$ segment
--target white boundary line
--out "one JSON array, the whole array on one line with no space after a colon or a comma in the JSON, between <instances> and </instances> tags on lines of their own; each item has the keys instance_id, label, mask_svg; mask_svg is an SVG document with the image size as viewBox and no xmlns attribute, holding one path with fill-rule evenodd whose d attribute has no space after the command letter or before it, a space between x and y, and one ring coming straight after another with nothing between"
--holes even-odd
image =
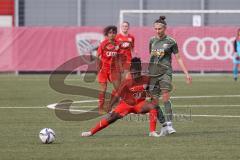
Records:
<instances>
[{"instance_id":1,"label":"white boundary line","mask_svg":"<svg viewBox=\"0 0 240 160\"><path fill-rule=\"evenodd\" d=\"M211 108L218 107L216 108L223 107L221 108L230 107L240 107L240 103L239 105L227 105L229 104L223 105L217 105L213 104L215 105L173 105L173 108L188 108L186 107L193 108ZM53 109L55 108L49 107L49 105L45 106L41 107L39 106L33 107L35 106L25 107L0 107L0 109L42 109L46 108ZM92 108L96 107L96 105L93 105L89 106L71 106L71 108ZM57 105L55 104L50 104L53 105ZM75 101L74 103L76 103Z\"/></svg>"},{"instance_id":2,"label":"white boundary line","mask_svg":"<svg viewBox=\"0 0 240 160\"><path fill-rule=\"evenodd\" d=\"M202 98L231 98L240 97L240 95L210 95L208 96L174 96L170 98L173 99L192 99L197 98L195 99ZM84 100L80 101L74 101L71 103L76 103L74 104L79 103L77 104L85 103L98 102L98 100ZM49 104L47 107L51 108L51 106L54 106L58 104L56 103L52 104ZM60 103L63 104L68 104L71 102L65 102L67 103Z\"/></svg>"},{"instance_id":3,"label":"white boundary line","mask_svg":"<svg viewBox=\"0 0 240 160\"><path fill-rule=\"evenodd\" d=\"M218 107L216 108L223 107L221 108L230 107L240 107L240 103L239 105L227 105L229 104L223 105L217 105L219 104L215 105L216 104L212 105L173 105L173 108L187 108L185 107L194 108L207 108Z\"/></svg>"},{"instance_id":4,"label":"white boundary line","mask_svg":"<svg viewBox=\"0 0 240 160\"><path fill-rule=\"evenodd\" d=\"M194 117L203 117L218 118L240 118L240 115L196 115L180 114L173 114L176 116ZM39 109L43 109L47 107L0 107L0 109L37 109L35 108ZM99 113L96 111L83 110L79 109L70 109L69 112L73 112L74 115L74 111L75 112L86 113L86 112ZM67 109L57 109L60 110L69 110ZM52 108L50 108L54 110L55 108L56 107ZM240 105L233 105L236 106L240 106ZM221 105L224 106L228 106L226 105ZM86 106L84 107L88 107L90 106ZM76 114L78 113L75 113Z\"/></svg>"},{"instance_id":5,"label":"white boundary line","mask_svg":"<svg viewBox=\"0 0 240 160\"><path fill-rule=\"evenodd\" d=\"M47 107L41 106L43 107L37 106L31 106L29 107L0 107L0 109L42 109Z\"/></svg>"},{"instance_id":6,"label":"white boundary line","mask_svg":"<svg viewBox=\"0 0 240 160\"><path fill-rule=\"evenodd\" d=\"M193 115L179 114L173 114L175 115L179 115L189 117L206 117L221 118L240 118L240 115Z\"/></svg>"},{"instance_id":7,"label":"white boundary line","mask_svg":"<svg viewBox=\"0 0 240 160\"><path fill-rule=\"evenodd\" d=\"M208 95L206 96L174 96L170 98L173 99L190 99L193 98L191 99L197 98L195 99L200 98L231 98L240 97L240 95Z\"/></svg>"}]
</instances>

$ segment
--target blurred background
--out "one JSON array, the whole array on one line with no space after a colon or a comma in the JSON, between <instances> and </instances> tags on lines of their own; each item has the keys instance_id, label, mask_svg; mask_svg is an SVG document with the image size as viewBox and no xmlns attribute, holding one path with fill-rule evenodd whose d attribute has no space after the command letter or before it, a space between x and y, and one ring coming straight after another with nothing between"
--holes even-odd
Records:
<instances>
[{"instance_id":1,"label":"blurred background","mask_svg":"<svg viewBox=\"0 0 240 160\"><path fill-rule=\"evenodd\" d=\"M119 22L119 16L120 10L192 10L238 10L240 5L240 0L165 0L92 0L14 0L1 0L1 15L5 12L16 16L16 25L23 26L105 26L108 24L113 24L117 25ZM220 25L239 25L239 14L232 14L230 19L227 14L205 14L203 18L203 26ZM153 20L157 16L152 14L139 15L127 15L126 19L132 23L130 24L138 26L141 21L141 25L146 26L152 25ZM186 25L192 25L192 18L193 14L186 15L180 14L176 14L174 15L166 15L168 18L168 24L173 26ZM14 6L16 7L14 12ZM139 20L142 17L142 20Z\"/></svg>"},{"instance_id":2,"label":"blurred background","mask_svg":"<svg viewBox=\"0 0 240 160\"><path fill-rule=\"evenodd\" d=\"M202 73L213 72L225 72L230 73L232 69L232 58L234 54L234 49L232 44L236 36L236 32L240 23L240 12L239 8L240 4L240 0L139 0L0 0L0 72L17 71L51 71L70 59L79 55L88 55L93 56L96 54L94 48L102 39L102 28L108 25L119 25L121 21L125 20L130 22L131 27L130 32L136 37L136 56L142 57L145 62L148 62L149 55L147 50L149 38L154 35L152 24L160 15L166 15L168 26L168 34L177 40L179 47L181 53L188 66L190 71ZM173 64L175 71L180 70L173 59ZM93 61L91 59L86 61Z\"/></svg>"}]
</instances>

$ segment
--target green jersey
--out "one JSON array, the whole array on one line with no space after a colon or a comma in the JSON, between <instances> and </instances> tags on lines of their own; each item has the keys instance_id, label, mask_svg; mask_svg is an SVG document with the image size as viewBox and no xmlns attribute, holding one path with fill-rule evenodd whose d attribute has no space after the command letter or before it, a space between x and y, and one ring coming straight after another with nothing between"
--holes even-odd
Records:
<instances>
[{"instance_id":1,"label":"green jersey","mask_svg":"<svg viewBox=\"0 0 240 160\"><path fill-rule=\"evenodd\" d=\"M149 46L150 58L149 71L151 75L160 75L164 72L169 75L172 75L172 64L171 66L172 58L172 54L174 54L178 53L178 48L177 44L175 40L169 36L166 35L163 39L159 39L159 38L155 36L150 39Z\"/></svg>"}]
</instances>

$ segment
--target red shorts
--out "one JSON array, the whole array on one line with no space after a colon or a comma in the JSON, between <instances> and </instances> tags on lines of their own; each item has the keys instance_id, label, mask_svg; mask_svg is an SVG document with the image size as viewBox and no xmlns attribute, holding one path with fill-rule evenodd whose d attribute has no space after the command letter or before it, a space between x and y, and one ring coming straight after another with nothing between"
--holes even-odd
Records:
<instances>
[{"instance_id":1,"label":"red shorts","mask_svg":"<svg viewBox=\"0 0 240 160\"><path fill-rule=\"evenodd\" d=\"M123 101L120 101L120 102L113 111L123 117L129 114L129 113L133 113L137 114L141 113L141 111L145 103L145 101L142 101L137 104L133 106L132 106L128 104Z\"/></svg>"},{"instance_id":2,"label":"red shorts","mask_svg":"<svg viewBox=\"0 0 240 160\"><path fill-rule=\"evenodd\" d=\"M103 68L99 71L98 76L98 82L101 83L105 83L109 81L110 82L116 81L120 81L121 76L120 72L116 70L112 70L104 68Z\"/></svg>"}]
</instances>

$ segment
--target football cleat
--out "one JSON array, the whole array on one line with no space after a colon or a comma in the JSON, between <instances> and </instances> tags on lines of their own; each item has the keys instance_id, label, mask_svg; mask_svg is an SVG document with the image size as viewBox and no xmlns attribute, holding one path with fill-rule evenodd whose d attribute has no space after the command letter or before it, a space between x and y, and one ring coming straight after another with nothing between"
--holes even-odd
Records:
<instances>
[{"instance_id":1,"label":"football cleat","mask_svg":"<svg viewBox=\"0 0 240 160\"><path fill-rule=\"evenodd\" d=\"M176 131L172 126L167 126L166 125L168 134L172 134L177 132Z\"/></svg>"},{"instance_id":2,"label":"football cleat","mask_svg":"<svg viewBox=\"0 0 240 160\"><path fill-rule=\"evenodd\" d=\"M162 127L160 132L160 136L164 136L168 135L168 126L164 126L166 127Z\"/></svg>"},{"instance_id":3,"label":"football cleat","mask_svg":"<svg viewBox=\"0 0 240 160\"><path fill-rule=\"evenodd\" d=\"M160 133L159 135L156 131L152 131L154 132L150 132L149 135L151 137L160 137Z\"/></svg>"},{"instance_id":4,"label":"football cleat","mask_svg":"<svg viewBox=\"0 0 240 160\"><path fill-rule=\"evenodd\" d=\"M176 131L173 127L172 124L172 122L166 122L167 126L167 130L168 134L172 134L177 132Z\"/></svg>"},{"instance_id":5,"label":"football cleat","mask_svg":"<svg viewBox=\"0 0 240 160\"><path fill-rule=\"evenodd\" d=\"M92 136L92 134L89 130L88 132L82 132L81 135L83 137L87 137Z\"/></svg>"}]
</instances>

